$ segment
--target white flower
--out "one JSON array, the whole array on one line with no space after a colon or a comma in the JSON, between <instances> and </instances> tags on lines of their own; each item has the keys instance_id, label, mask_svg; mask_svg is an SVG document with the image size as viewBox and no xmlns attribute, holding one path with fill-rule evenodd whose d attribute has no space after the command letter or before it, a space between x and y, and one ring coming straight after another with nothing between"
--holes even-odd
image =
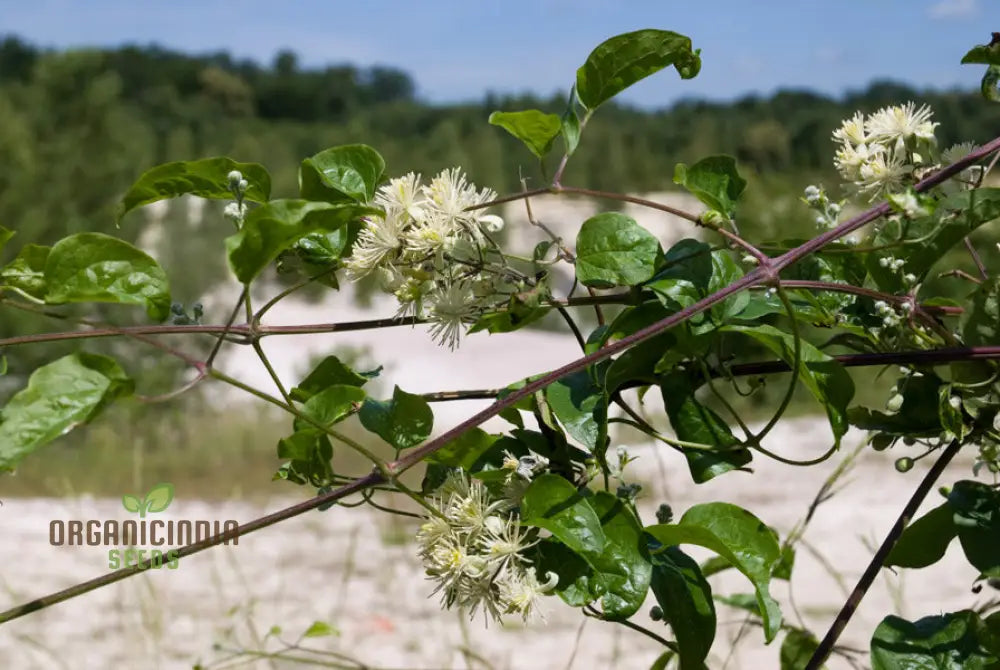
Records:
<instances>
[{"instance_id":1,"label":"white flower","mask_svg":"<svg viewBox=\"0 0 1000 670\"><path fill-rule=\"evenodd\" d=\"M940 186L946 194L951 194L974 187L980 181L985 169L982 165L974 165L965 169ZM941 153L941 161L946 165L950 165L963 158L977 148L972 142L964 142L951 147Z\"/></svg>"},{"instance_id":2,"label":"white flower","mask_svg":"<svg viewBox=\"0 0 1000 670\"><path fill-rule=\"evenodd\" d=\"M433 553L434 547L443 541L452 533L452 528L448 522L444 517L436 515L431 515L420 527L416 536L417 541L420 546L419 556L428 557Z\"/></svg>"},{"instance_id":3,"label":"white flower","mask_svg":"<svg viewBox=\"0 0 1000 670\"><path fill-rule=\"evenodd\" d=\"M427 572L432 576L438 578L440 582L435 592L445 588L447 602L452 601L454 588L463 577L474 579L482 578L486 573L487 561L481 556L471 554L458 535L448 535L441 539L433 548L426 557Z\"/></svg>"},{"instance_id":4,"label":"white flower","mask_svg":"<svg viewBox=\"0 0 1000 670\"><path fill-rule=\"evenodd\" d=\"M426 215L421 223L410 228L406 233L405 238L407 251L419 257L445 249L454 244L454 238L462 231L456 219L438 212L432 211Z\"/></svg>"},{"instance_id":5,"label":"white flower","mask_svg":"<svg viewBox=\"0 0 1000 670\"><path fill-rule=\"evenodd\" d=\"M484 204L496 198L496 193L490 189L485 188L480 191L476 189L475 185L467 183L466 178L457 167L450 170L444 170L435 177L428 186L423 187L423 191L430 202L442 213L448 216L468 221L473 221L479 218L474 212L464 212L468 208Z\"/></svg>"},{"instance_id":6,"label":"white flower","mask_svg":"<svg viewBox=\"0 0 1000 670\"><path fill-rule=\"evenodd\" d=\"M494 233L498 232L504 228L504 221L500 216L494 215L480 215L478 218L480 225L488 231L486 232Z\"/></svg>"},{"instance_id":7,"label":"white flower","mask_svg":"<svg viewBox=\"0 0 1000 670\"><path fill-rule=\"evenodd\" d=\"M528 562L520 554L538 542L538 540L529 541L528 536L531 530L522 526L516 518L506 519L499 516L490 516L485 523L485 532L479 539L480 547L484 550L488 561L502 567L513 561L519 561Z\"/></svg>"},{"instance_id":8,"label":"white flower","mask_svg":"<svg viewBox=\"0 0 1000 670\"><path fill-rule=\"evenodd\" d=\"M862 167L884 151L883 147L877 145L873 146L861 144L856 146L844 145L835 153L834 160L835 166L843 177L849 181L860 181Z\"/></svg>"},{"instance_id":9,"label":"white flower","mask_svg":"<svg viewBox=\"0 0 1000 670\"><path fill-rule=\"evenodd\" d=\"M224 207L223 214L226 219L236 223L242 223L248 210L247 205L234 202L230 202Z\"/></svg>"},{"instance_id":10,"label":"white flower","mask_svg":"<svg viewBox=\"0 0 1000 670\"><path fill-rule=\"evenodd\" d=\"M500 599L505 613L512 614L519 614L526 623L536 612L544 621L544 617L538 610L538 603L541 597L555 588L558 583L558 575L552 572L547 573L545 583L540 583L535 575L533 570L529 569L522 572L512 571L498 581Z\"/></svg>"},{"instance_id":11,"label":"white flower","mask_svg":"<svg viewBox=\"0 0 1000 670\"><path fill-rule=\"evenodd\" d=\"M872 201L880 195L897 189L902 185L904 178L911 172L912 166L905 165L902 158L899 154L894 154L888 159L884 153L879 153L860 167L860 179L855 182L862 192L872 192Z\"/></svg>"},{"instance_id":12,"label":"white flower","mask_svg":"<svg viewBox=\"0 0 1000 670\"><path fill-rule=\"evenodd\" d=\"M487 519L503 507L502 501L493 501L488 491L482 482L477 479L471 479L469 483L468 492L465 496L452 495L444 512L445 516L453 528L463 533L476 536L484 530Z\"/></svg>"},{"instance_id":13,"label":"white flower","mask_svg":"<svg viewBox=\"0 0 1000 670\"><path fill-rule=\"evenodd\" d=\"M925 104L918 109L915 109L914 103L909 102L904 105L883 108L870 116L865 124L865 129L873 141L880 142L887 145L894 145L897 150L902 150L907 140L915 138L933 143L935 139L934 130L938 123L930 121L932 114L931 109Z\"/></svg>"},{"instance_id":14,"label":"white flower","mask_svg":"<svg viewBox=\"0 0 1000 670\"><path fill-rule=\"evenodd\" d=\"M402 238L404 222L399 215L388 212L385 217L374 217L367 220L354 244L351 255L345 263L350 277L356 280L372 272L388 260L393 260L402 246L403 242Z\"/></svg>"},{"instance_id":15,"label":"white flower","mask_svg":"<svg viewBox=\"0 0 1000 670\"><path fill-rule=\"evenodd\" d=\"M423 205L425 201L420 183L421 179L420 175L411 172L402 177L391 179L388 183L380 187L374 198L375 204L382 207L387 211L392 210L405 214L413 220L418 222L422 220L425 214Z\"/></svg>"},{"instance_id":16,"label":"white flower","mask_svg":"<svg viewBox=\"0 0 1000 670\"><path fill-rule=\"evenodd\" d=\"M941 159L945 165L949 165L963 158L977 148L973 142L963 142L952 146L942 152Z\"/></svg>"},{"instance_id":17,"label":"white flower","mask_svg":"<svg viewBox=\"0 0 1000 670\"><path fill-rule=\"evenodd\" d=\"M841 127L833 132L833 139L839 142L855 146L865 144L867 141L865 130L864 115L860 112L856 112L853 117L843 122Z\"/></svg>"},{"instance_id":18,"label":"white flower","mask_svg":"<svg viewBox=\"0 0 1000 670\"><path fill-rule=\"evenodd\" d=\"M432 337L441 344L448 345L450 349L455 349L466 324L471 321L477 312L475 298L470 284L465 281L456 281L443 286L438 286L428 297L431 306L428 317L433 324L430 330Z\"/></svg>"},{"instance_id":19,"label":"white flower","mask_svg":"<svg viewBox=\"0 0 1000 670\"><path fill-rule=\"evenodd\" d=\"M472 483L469 477L460 469L450 470L444 481L436 492L446 500L454 496L463 497L468 497L472 489Z\"/></svg>"}]
</instances>

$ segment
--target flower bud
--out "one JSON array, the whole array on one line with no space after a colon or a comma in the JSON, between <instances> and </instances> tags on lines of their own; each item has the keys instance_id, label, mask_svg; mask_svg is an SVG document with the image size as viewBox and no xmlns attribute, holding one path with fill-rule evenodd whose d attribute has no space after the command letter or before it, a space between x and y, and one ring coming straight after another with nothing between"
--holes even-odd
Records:
<instances>
[{"instance_id":1,"label":"flower bud","mask_svg":"<svg viewBox=\"0 0 1000 670\"><path fill-rule=\"evenodd\" d=\"M240 193L244 193L247 189L250 183L245 179L240 179L237 184L237 188Z\"/></svg>"},{"instance_id":2,"label":"flower bud","mask_svg":"<svg viewBox=\"0 0 1000 670\"><path fill-rule=\"evenodd\" d=\"M904 402L904 399L902 395L897 393L890 397L886 404L886 408L891 412L898 412L901 408Z\"/></svg>"},{"instance_id":3,"label":"flower bud","mask_svg":"<svg viewBox=\"0 0 1000 670\"><path fill-rule=\"evenodd\" d=\"M243 176L241 172L237 170L234 170L228 173L227 178L230 188L237 188L239 184L243 179Z\"/></svg>"},{"instance_id":4,"label":"flower bud","mask_svg":"<svg viewBox=\"0 0 1000 670\"><path fill-rule=\"evenodd\" d=\"M907 457L903 457L897 460L896 459L894 466L897 471L901 473L905 473L909 471L913 468L914 464L914 459Z\"/></svg>"}]
</instances>

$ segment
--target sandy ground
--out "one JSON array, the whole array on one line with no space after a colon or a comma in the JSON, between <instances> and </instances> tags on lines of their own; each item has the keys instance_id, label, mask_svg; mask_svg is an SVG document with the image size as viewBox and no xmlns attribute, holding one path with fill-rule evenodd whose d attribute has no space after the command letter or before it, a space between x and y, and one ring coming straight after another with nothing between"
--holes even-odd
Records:
<instances>
[{"instance_id":1,"label":"sandy ground","mask_svg":"<svg viewBox=\"0 0 1000 670\"><path fill-rule=\"evenodd\" d=\"M315 620L326 620L341 632L337 637L317 638L312 646L333 649L379 668L647 669L659 653L655 643L621 626L582 618L579 612L549 598L546 624L485 628L479 619L463 629L459 613L441 611L414 555L412 528L360 508L313 512L241 539L237 547L217 548L184 560L177 570L157 570L0 626L0 669L101 668L175 669L222 657L213 644L254 646L253 631L262 636L275 624L292 640ZM475 335L453 353L432 345L424 329L394 328L332 335L268 338L264 344L281 379L292 384L306 371L310 359L345 348L368 349L385 368L383 378L410 392L501 386L573 360L578 354L570 336L558 333L517 333L505 336ZM864 451L848 487L820 508L804 540L828 561L826 568L802 547L792 582L795 604L809 626L822 634L871 554L865 544L882 538L927 465L901 476L891 468L892 455ZM5 499L0 516L0 610L108 572L106 548L50 547L47 534L51 519L127 519L118 500ZM636 445L632 476L646 485L642 500L645 523L654 523L653 509L666 500L679 516L689 505L714 499L742 504L784 534L796 523L837 460L803 470L760 459L754 476L733 472L699 487L691 483L684 463L672 453ZM890 611L913 618L971 606L977 597L969 593L975 574L954 545L941 565L896 577L884 572L844 637L848 644L865 650L872 628ZM726 664L743 619L738 612L720 608L720 626L709 668L776 668L778 645L762 646L760 631L751 627ZM347 292L326 303L314 306L293 299L278 305L265 321L272 324L315 323L392 315L392 301L377 301L369 311L357 308ZM809 457L825 451L830 438L825 422L808 419L782 422L766 445L790 457ZM238 502L211 505L197 500L176 500L161 518L246 521L295 501L286 499L259 506ZM587 201L537 201L535 211L542 220L566 234L597 209ZM263 389L274 388L249 349L233 347L220 357L221 368ZM693 231L665 215L647 213L636 217L663 240L664 247ZM466 402L435 405L435 430L450 427L486 403ZM718 594L747 593L750 589L740 575L730 572L712 578ZM772 587L790 620L797 621L785 583ZM955 463L944 483L968 476L968 463ZM649 600L637 620L666 635L669 631L648 620ZM530 246L540 237L523 233L514 246ZM235 402L235 395L213 392L211 397L222 403ZM851 433L842 453L859 443L863 436ZM253 668L303 667L258 661ZM508 225L516 225L517 210L507 209ZM470 649L482 662L467 657L461 649ZM836 658L829 668L848 667ZM683 199L672 204L695 210ZM935 493L924 509L939 503Z\"/></svg>"}]
</instances>

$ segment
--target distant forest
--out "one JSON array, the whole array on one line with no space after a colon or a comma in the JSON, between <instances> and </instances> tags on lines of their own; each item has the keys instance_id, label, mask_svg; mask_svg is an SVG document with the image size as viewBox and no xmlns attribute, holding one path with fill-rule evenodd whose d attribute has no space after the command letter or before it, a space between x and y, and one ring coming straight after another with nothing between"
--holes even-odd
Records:
<instances>
[{"instance_id":1,"label":"distant forest","mask_svg":"<svg viewBox=\"0 0 1000 670\"><path fill-rule=\"evenodd\" d=\"M222 154L241 160L263 162L272 172L278 197L294 194L298 161L330 145L368 142L385 156L392 175L414 170L426 173L461 164L476 181L502 192L518 189L518 172L537 176L537 167L519 143L485 121L491 111L536 108L561 113L566 103L564 97L545 99L487 94L480 104L434 106L416 99L414 80L403 70L385 67L360 68L347 64L317 69L301 69L293 52L281 52L267 68L223 53L193 56L153 46L59 52L44 51L13 36L0 41L0 220L13 223L91 227L107 221L116 198L142 170L159 162ZM974 91L920 91L890 82L879 82L838 99L803 90L785 90L768 97L748 96L727 104L686 99L664 110L648 111L609 104L593 119L566 176L567 183L617 191L648 191L669 188L674 165L717 153L734 154L748 173L806 175L833 179L831 130L854 111L909 100L932 105L943 145L965 140L984 141L996 134L1000 114ZM664 85L684 86L663 73Z\"/></svg>"},{"instance_id":2,"label":"distant forest","mask_svg":"<svg viewBox=\"0 0 1000 670\"><path fill-rule=\"evenodd\" d=\"M12 36L0 37L0 224L19 232L0 254L1 265L27 242L47 244L67 234L84 230L113 231L113 210L122 193L145 169L162 162L216 155L263 163L272 172L275 197L295 196L298 164L303 158L333 145L361 142L374 146L386 159L390 175L414 170L426 174L460 164L477 183L503 192L518 190L522 172L539 185L538 167L520 143L486 121L491 111L533 108L562 113L566 97L542 99L525 96L486 95L478 104L435 106L416 98L414 80L403 70L387 67L361 68L346 64L317 69L302 68L292 52L279 53L270 66L235 60L226 53L193 56L152 46L94 50L48 51ZM768 218L777 197L793 198L806 183L838 184L832 165L831 130L854 112L909 100L932 105L943 145L965 140L985 141L1000 131L1000 108L982 102L978 91L920 91L891 82L878 82L837 99L804 90L784 90L768 97L750 96L728 103L685 100L663 110L650 111L609 104L591 120L563 183L606 190L647 192L670 188L674 165L717 153L734 154L751 183L741 226L747 231L786 236L806 220L804 208L790 207ZM225 272L221 259L221 239L232 230L219 226L197 232L202 244L177 248L174 259L163 259L181 300L194 300ZM52 326L21 317L16 323L0 321L0 337ZM117 234L136 238L141 231L131 215ZM659 75L664 86L684 87L672 71ZM183 220L183 208L173 208L169 222ZM210 254L211 264L197 256Z\"/></svg>"}]
</instances>

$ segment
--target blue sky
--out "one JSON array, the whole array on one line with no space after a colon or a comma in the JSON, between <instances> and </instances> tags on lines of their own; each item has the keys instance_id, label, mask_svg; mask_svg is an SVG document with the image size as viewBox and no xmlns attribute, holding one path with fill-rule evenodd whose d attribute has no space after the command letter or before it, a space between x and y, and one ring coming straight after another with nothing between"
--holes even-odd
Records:
<instances>
[{"instance_id":1,"label":"blue sky","mask_svg":"<svg viewBox=\"0 0 1000 670\"><path fill-rule=\"evenodd\" d=\"M223 50L266 63L283 47L297 51L304 66L349 62L398 66L412 74L421 98L434 102L479 100L486 91L548 93L568 89L579 66L593 47L612 35L642 28L669 29L688 35L702 52L703 68L696 80L683 81L672 71L648 79L621 96L625 101L642 106L660 106L688 96L726 100L751 92L767 94L781 87L804 87L832 94L863 87L875 78L889 78L919 86L972 88L978 86L983 67L958 64L969 47L989 41L991 30L1000 30L1000 0L705 0L696 3L671 0L513 0L389 2L340 2L333 0L264 1L176 0L156 3L131 0L0 0L0 32L14 33L45 47L103 46L152 43L191 52Z\"/></svg>"}]
</instances>

